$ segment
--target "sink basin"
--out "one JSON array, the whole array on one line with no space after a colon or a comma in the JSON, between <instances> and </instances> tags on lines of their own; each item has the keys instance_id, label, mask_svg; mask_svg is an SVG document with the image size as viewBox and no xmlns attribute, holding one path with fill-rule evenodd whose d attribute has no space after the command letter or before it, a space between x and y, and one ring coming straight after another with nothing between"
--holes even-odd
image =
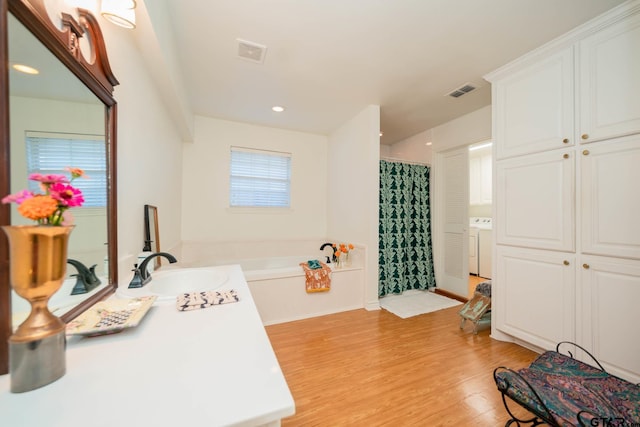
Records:
<instances>
[{"instance_id":1,"label":"sink basin","mask_svg":"<svg viewBox=\"0 0 640 427\"><path fill-rule=\"evenodd\" d=\"M154 272L152 275L152 280L146 285L151 293L160 299L167 298L174 298L178 295L184 293L199 292L213 290L220 288L228 279L228 275L224 272L214 267L206 267L204 268L184 268Z\"/></svg>"}]
</instances>

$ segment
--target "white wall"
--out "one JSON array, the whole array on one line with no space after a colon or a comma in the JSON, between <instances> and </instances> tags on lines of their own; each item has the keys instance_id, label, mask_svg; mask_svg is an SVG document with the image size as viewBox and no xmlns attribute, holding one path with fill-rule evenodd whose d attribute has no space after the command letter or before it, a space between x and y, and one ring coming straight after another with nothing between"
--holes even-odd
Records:
<instances>
[{"instance_id":1,"label":"white wall","mask_svg":"<svg viewBox=\"0 0 640 427\"><path fill-rule=\"evenodd\" d=\"M184 241L202 240L223 241L235 240L321 238L326 237L327 209L327 138L324 136L223 120L196 116L194 143L184 144L183 170L182 237ZM292 154L291 199L291 210L229 209L229 167L231 146L287 152Z\"/></svg>"},{"instance_id":2,"label":"white wall","mask_svg":"<svg viewBox=\"0 0 640 427\"><path fill-rule=\"evenodd\" d=\"M430 129L393 144L389 147L388 154L382 156L392 157L391 158L430 164L432 163L432 145L426 145L432 142L432 130Z\"/></svg>"},{"instance_id":3,"label":"white wall","mask_svg":"<svg viewBox=\"0 0 640 427\"><path fill-rule=\"evenodd\" d=\"M490 105L470 113L436 127L431 130L432 134L433 152L439 152L474 143L491 139L492 135L491 107Z\"/></svg>"},{"instance_id":4,"label":"white wall","mask_svg":"<svg viewBox=\"0 0 640 427\"><path fill-rule=\"evenodd\" d=\"M115 89L114 96L118 104L118 167L117 171L118 201L118 220L119 284L126 286L132 275L131 270L143 246L144 204L150 204L158 207L161 250L169 250L180 243L182 172L182 150L181 137L175 123L161 99L135 41L135 32L114 26L100 17L99 21L106 42L111 68L120 83Z\"/></svg>"},{"instance_id":5,"label":"white wall","mask_svg":"<svg viewBox=\"0 0 640 427\"><path fill-rule=\"evenodd\" d=\"M330 135L329 140L328 171L329 176L328 207L328 236L336 240L361 243L367 246L367 258L365 262L365 308L378 308L378 233L379 171L380 145L379 141L380 107L376 105L370 105Z\"/></svg>"}]
</instances>

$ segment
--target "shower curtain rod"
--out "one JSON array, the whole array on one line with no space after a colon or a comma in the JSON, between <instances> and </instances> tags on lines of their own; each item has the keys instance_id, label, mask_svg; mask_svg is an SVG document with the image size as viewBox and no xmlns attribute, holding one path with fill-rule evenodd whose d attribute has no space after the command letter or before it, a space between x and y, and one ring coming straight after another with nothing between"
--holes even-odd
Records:
<instances>
[{"instance_id":1,"label":"shower curtain rod","mask_svg":"<svg viewBox=\"0 0 640 427\"><path fill-rule=\"evenodd\" d=\"M414 161L412 161L404 159L397 158L384 156L380 156L380 160L383 160L393 162L404 163L409 164L413 164L425 166L431 166L431 164L429 163Z\"/></svg>"}]
</instances>

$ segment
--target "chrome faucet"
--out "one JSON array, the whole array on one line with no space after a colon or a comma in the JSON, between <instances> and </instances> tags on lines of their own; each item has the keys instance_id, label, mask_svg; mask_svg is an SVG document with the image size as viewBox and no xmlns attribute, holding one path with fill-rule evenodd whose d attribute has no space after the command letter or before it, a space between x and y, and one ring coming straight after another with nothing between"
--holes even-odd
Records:
<instances>
[{"instance_id":1,"label":"chrome faucet","mask_svg":"<svg viewBox=\"0 0 640 427\"><path fill-rule=\"evenodd\" d=\"M67 259L67 263L73 265L76 269L78 273L70 276L78 278L77 279L76 283L70 294L75 295L87 293L102 283L95 273L96 264L88 268L82 263L74 259Z\"/></svg>"},{"instance_id":2,"label":"chrome faucet","mask_svg":"<svg viewBox=\"0 0 640 427\"><path fill-rule=\"evenodd\" d=\"M164 252L158 252L152 254L145 258L139 266L135 264L134 271L134 276L129 284L128 288L139 288L145 285L152 280L150 273L148 273L147 268L148 264L152 259L156 257L161 256L165 258L171 263L176 263L177 259L172 255L168 253Z\"/></svg>"},{"instance_id":3,"label":"chrome faucet","mask_svg":"<svg viewBox=\"0 0 640 427\"><path fill-rule=\"evenodd\" d=\"M330 243L328 242L321 245L320 250L323 251L328 246L330 246L332 249L332 256L326 256L326 264L331 263L331 259L333 259L335 262L335 256L336 248L333 247L333 243Z\"/></svg>"}]
</instances>

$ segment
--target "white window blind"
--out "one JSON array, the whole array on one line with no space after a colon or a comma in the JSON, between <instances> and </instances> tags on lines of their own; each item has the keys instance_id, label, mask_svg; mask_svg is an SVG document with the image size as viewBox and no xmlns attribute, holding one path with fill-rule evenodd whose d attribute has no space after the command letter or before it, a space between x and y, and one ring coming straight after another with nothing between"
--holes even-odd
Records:
<instances>
[{"instance_id":1,"label":"white window blind","mask_svg":"<svg viewBox=\"0 0 640 427\"><path fill-rule=\"evenodd\" d=\"M65 167L74 167L82 169L88 178L77 178L72 185L82 191L85 201L82 207L106 207L107 202L106 197L107 182L106 167L106 154L104 137L99 135L59 134L53 133L27 132L26 137L27 163L28 174L34 173L47 174L61 174L70 176ZM36 192L40 191L39 182L29 181L29 190Z\"/></svg>"},{"instance_id":2,"label":"white window blind","mask_svg":"<svg viewBox=\"0 0 640 427\"><path fill-rule=\"evenodd\" d=\"M291 154L287 153L257 150L231 146L230 185L230 207L290 207L290 200Z\"/></svg>"}]
</instances>

